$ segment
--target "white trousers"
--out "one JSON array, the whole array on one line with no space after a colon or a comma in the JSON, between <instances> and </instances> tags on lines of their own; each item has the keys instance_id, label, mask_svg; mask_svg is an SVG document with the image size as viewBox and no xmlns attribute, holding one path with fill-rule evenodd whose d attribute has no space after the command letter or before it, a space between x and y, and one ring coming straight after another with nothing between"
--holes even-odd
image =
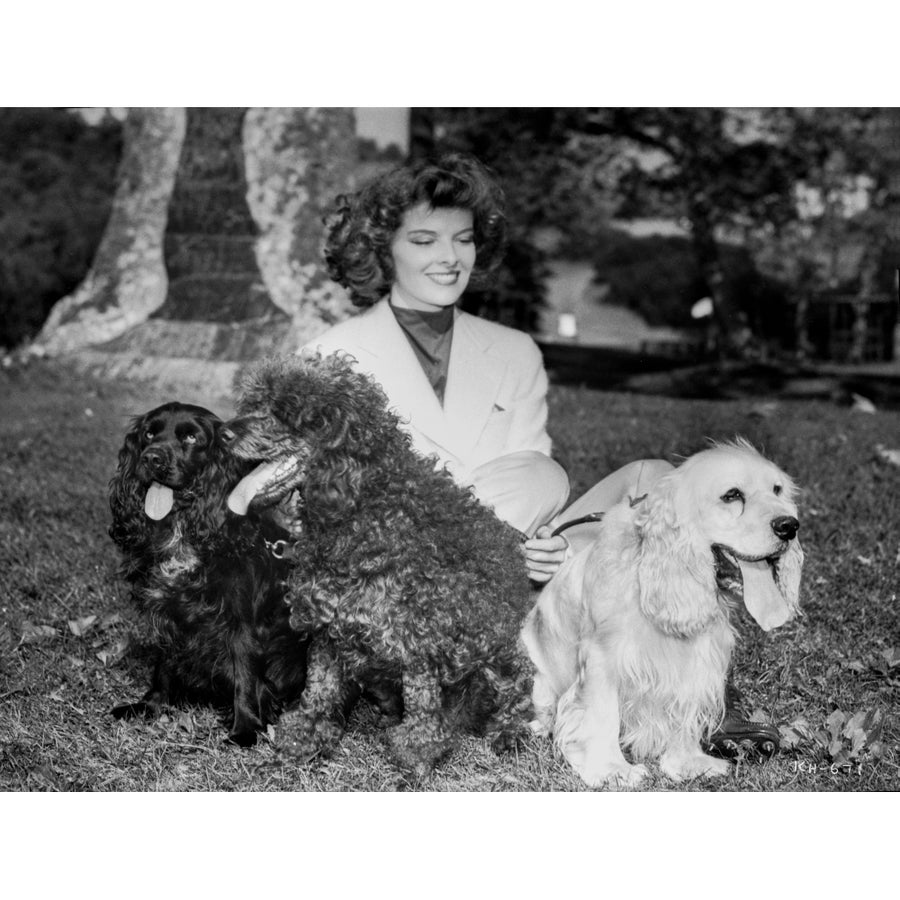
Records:
<instances>
[{"instance_id":1,"label":"white trousers","mask_svg":"<svg viewBox=\"0 0 900 900\"><path fill-rule=\"evenodd\" d=\"M551 521L563 507L569 495L569 481L564 469L554 460L545 454L534 451L520 451L502 456L479 467L471 473L470 482L479 501L494 510L497 516L531 538L539 527Z\"/></svg>"}]
</instances>

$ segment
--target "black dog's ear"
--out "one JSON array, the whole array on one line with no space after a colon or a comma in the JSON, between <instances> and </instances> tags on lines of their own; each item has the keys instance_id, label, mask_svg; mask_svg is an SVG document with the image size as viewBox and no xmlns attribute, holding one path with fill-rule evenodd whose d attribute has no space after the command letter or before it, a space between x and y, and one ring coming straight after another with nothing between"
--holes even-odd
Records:
<instances>
[{"instance_id":1,"label":"black dog's ear","mask_svg":"<svg viewBox=\"0 0 900 900\"><path fill-rule=\"evenodd\" d=\"M124 546L140 538L147 528L147 522L143 512L144 497L142 488L136 476L136 472L142 450L142 441L141 437L146 426L146 416L134 416L118 454L117 470L109 483L108 492L110 508L112 515L112 524L109 530L110 535L117 545Z\"/></svg>"},{"instance_id":2,"label":"black dog's ear","mask_svg":"<svg viewBox=\"0 0 900 900\"><path fill-rule=\"evenodd\" d=\"M226 431L226 424L216 417L211 415L202 420L209 437L209 442L205 450L205 460L191 489L196 498L189 510L191 537L209 546L221 530L227 515L227 496L240 480L245 464L234 458L228 450L228 441L222 436Z\"/></svg>"}]
</instances>

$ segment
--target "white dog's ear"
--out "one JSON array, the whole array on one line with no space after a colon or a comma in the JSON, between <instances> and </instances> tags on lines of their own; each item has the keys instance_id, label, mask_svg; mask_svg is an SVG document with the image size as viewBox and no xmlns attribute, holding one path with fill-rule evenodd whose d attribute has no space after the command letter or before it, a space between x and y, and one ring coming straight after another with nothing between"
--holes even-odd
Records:
<instances>
[{"instance_id":1,"label":"white dog's ear","mask_svg":"<svg viewBox=\"0 0 900 900\"><path fill-rule=\"evenodd\" d=\"M677 469L657 481L639 508L635 521L640 539L638 570L640 604L643 614L665 632L677 636L690 637L704 630L719 612L716 592L714 562L711 548L695 526L687 498L679 490L680 475Z\"/></svg>"},{"instance_id":2,"label":"white dog's ear","mask_svg":"<svg viewBox=\"0 0 900 900\"><path fill-rule=\"evenodd\" d=\"M781 556L777 563L777 585L793 617L799 610L799 593L804 555L799 540L793 539L790 544L787 551Z\"/></svg>"}]
</instances>

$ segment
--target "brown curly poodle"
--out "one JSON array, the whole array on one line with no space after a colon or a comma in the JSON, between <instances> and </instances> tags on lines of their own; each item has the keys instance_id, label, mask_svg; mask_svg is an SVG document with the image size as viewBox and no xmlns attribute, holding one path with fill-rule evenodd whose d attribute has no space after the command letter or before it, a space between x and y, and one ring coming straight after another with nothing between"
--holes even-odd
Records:
<instances>
[{"instance_id":1,"label":"brown curly poodle","mask_svg":"<svg viewBox=\"0 0 900 900\"><path fill-rule=\"evenodd\" d=\"M271 472L279 491L268 483L249 511L281 497L281 509L296 540L288 591L292 626L310 637L307 684L298 708L282 717L277 740L282 750L302 761L331 751L341 736L346 697L359 689L393 683L402 691L402 722L389 729L388 741L394 760L407 775L423 777L452 746L456 735L489 709L483 725L496 750L506 749L527 732L526 718L529 708L530 668L517 643L517 634L531 603L531 591L521 549L522 535L501 521L429 459L418 457L380 387L340 357L316 355L266 361L245 377L237 418L228 423L231 452L242 459L269 464L258 472Z\"/></svg>"}]
</instances>

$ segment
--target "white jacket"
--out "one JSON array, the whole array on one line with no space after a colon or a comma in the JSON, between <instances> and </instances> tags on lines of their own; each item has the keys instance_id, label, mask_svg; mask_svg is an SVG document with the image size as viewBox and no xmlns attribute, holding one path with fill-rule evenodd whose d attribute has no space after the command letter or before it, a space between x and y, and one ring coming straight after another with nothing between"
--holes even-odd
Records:
<instances>
[{"instance_id":1,"label":"white jacket","mask_svg":"<svg viewBox=\"0 0 900 900\"><path fill-rule=\"evenodd\" d=\"M382 386L389 399L389 406L400 416L402 426L411 434L415 450L425 456L435 454L460 484L468 484L470 473L482 464L514 451L533 450L549 456L552 444L546 430L548 382L540 351L534 341L525 333L456 310L443 409L385 298L365 311L337 325L299 350L317 350L328 356L342 350L356 359L356 369L372 376Z\"/></svg>"}]
</instances>

